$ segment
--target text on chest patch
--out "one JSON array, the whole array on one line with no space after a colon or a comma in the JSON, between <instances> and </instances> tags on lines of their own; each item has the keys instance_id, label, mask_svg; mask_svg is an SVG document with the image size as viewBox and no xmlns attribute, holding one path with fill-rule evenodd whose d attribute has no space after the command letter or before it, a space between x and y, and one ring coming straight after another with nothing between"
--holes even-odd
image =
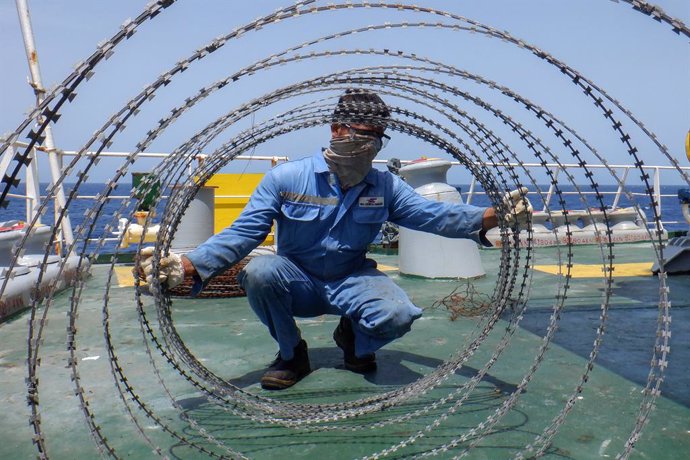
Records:
<instances>
[{"instance_id":1,"label":"text on chest patch","mask_svg":"<svg viewBox=\"0 0 690 460\"><path fill-rule=\"evenodd\" d=\"M384 205L384 197L360 197L359 200L359 206L362 207L383 207Z\"/></svg>"}]
</instances>

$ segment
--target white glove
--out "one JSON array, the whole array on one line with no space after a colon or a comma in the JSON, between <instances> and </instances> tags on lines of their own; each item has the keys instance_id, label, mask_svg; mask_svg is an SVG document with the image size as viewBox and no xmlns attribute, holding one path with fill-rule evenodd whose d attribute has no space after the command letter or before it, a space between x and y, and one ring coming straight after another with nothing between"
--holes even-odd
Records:
<instances>
[{"instance_id":1,"label":"white glove","mask_svg":"<svg viewBox=\"0 0 690 460\"><path fill-rule=\"evenodd\" d=\"M184 280L184 269L181 258L178 254L171 253L166 257L161 257L158 278L160 284L167 284L168 288L173 288L181 284ZM147 284L151 284L153 277L153 261L154 247L145 247L140 251L141 259L141 268Z\"/></svg>"},{"instance_id":2,"label":"white glove","mask_svg":"<svg viewBox=\"0 0 690 460\"><path fill-rule=\"evenodd\" d=\"M525 186L520 188L506 193L503 198L503 203L506 210L506 213L504 217L506 222L509 226L513 226L516 224L522 226L526 225L533 211L533 207L527 197L528 190Z\"/></svg>"}]
</instances>

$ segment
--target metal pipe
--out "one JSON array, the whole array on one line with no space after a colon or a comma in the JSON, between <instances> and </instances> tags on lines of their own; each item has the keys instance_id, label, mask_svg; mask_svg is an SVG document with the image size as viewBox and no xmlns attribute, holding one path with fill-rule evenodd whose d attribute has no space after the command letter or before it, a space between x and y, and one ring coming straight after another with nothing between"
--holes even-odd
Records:
<instances>
[{"instance_id":1,"label":"metal pipe","mask_svg":"<svg viewBox=\"0 0 690 460\"><path fill-rule=\"evenodd\" d=\"M544 201L544 205L543 212L547 212L549 208L552 195L553 195L559 174L561 170L561 166L557 166L555 170L555 174L553 175L553 179L551 183L546 197Z\"/></svg>"},{"instance_id":2,"label":"metal pipe","mask_svg":"<svg viewBox=\"0 0 690 460\"><path fill-rule=\"evenodd\" d=\"M614 201L612 205L612 210L616 210L618 206L621 195L624 190L624 188L630 169L631 168L625 168L624 171L623 176L619 184Z\"/></svg>"},{"instance_id":3,"label":"metal pipe","mask_svg":"<svg viewBox=\"0 0 690 460\"><path fill-rule=\"evenodd\" d=\"M660 174L660 169L655 167L654 171L653 182L655 207L656 211L656 215L660 217L661 215L661 197ZM660 221L659 223L662 231L663 229L663 225Z\"/></svg>"},{"instance_id":4,"label":"metal pipe","mask_svg":"<svg viewBox=\"0 0 690 460\"><path fill-rule=\"evenodd\" d=\"M14 145L9 145L9 146L0 159L0 178L5 176L10 163L14 157L15 153Z\"/></svg>"},{"instance_id":5,"label":"metal pipe","mask_svg":"<svg viewBox=\"0 0 690 460\"><path fill-rule=\"evenodd\" d=\"M553 168L557 167L565 169L582 169L581 165L577 163L522 163L504 162L500 163L475 161L470 163L480 166L540 168L546 167ZM246 160L269 160L290 161L289 157L285 156L263 156L239 155L233 159ZM680 171L690 171L690 166L685 166L643 165L639 167L643 170L651 169ZM600 164L588 163L586 168L597 169L621 169L634 167L628 164ZM137 153L137 157L158 157L163 158L171 155L168 153L145 152ZM118 152L102 151L99 156L122 157L131 155L131 152ZM76 156L82 153L78 151L70 150L62 150L61 154L65 156ZM19 147L26 147L30 144L20 141L14 141L12 144ZM382 159L374 159L373 164L386 164L388 160ZM458 161L451 161L451 165L456 166L465 164ZM87 156L92 156L97 153L92 151L82 152ZM401 164L410 164L415 160L401 160ZM37 150L46 152L48 150L37 146Z\"/></svg>"},{"instance_id":6,"label":"metal pipe","mask_svg":"<svg viewBox=\"0 0 690 460\"><path fill-rule=\"evenodd\" d=\"M26 203L26 221L30 222L36 217L36 223L41 223L41 217L38 211L40 205L41 197L40 184L39 179L38 164L36 156L36 150L32 149L29 156L30 162L26 168L26 190L25 192L27 196Z\"/></svg>"},{"instance_id":7,"label":"metal pipe","mask_svg":"<svg viewBox=\"0 0 690 460\"><path fill-rule=\"evenodd\" d=\"M37 106L43 101L45 93L42 83L37 51L34 40L28 5L28 0L15 0L24 42L31 78L30 84L34 91ZM44 143L45 149L48 153L48 159L53 183L57 184L61 174L61 157L55 146L51 125L47 125L44 131L45 139ZM74 240L71 224L69 216L65 213L63 217L61 226L62 236L69 246ZM56 189L55 209L56 215L60 213L62 209L66 208L66 201L63 187L61 183ZM37 177L35 182L39 182Z\"/></svg>"},{"instance_id":8,"label":"metal pipe","mask_svg":"<svg viewBox=\"0 0 690 460\"><path fill-rule=\"evenodd\" d=\"M470 185L466 201L465 202L466 204L470 205L473 197L474 197L476 184L476 179L473 175Z\"/></svg>"},{"instance_id":9,"label":"metal pipe","mask_svg":"<svg viewBox=\"0 0 690 460\"><path fill-rule=\"evenodd\" d=\"M233 159L236 160L274 161L289 161L289 157L285 156L280 157L272 156L251 156L239 155ZM168 153L148 152L142 152L137 154L137 158L166 158L172 155ZM88 156L95 156L97 152L89 151L83 152L67 150L60 151L63 156L75 156L79 155ZM98 157L126 157L132 154L130 152L101 152Z\"/></svg>"},{"instance_id":10,"label":"metal pipe","mask_svg":"<svg viewBox=\"0 0 690 460\"><path fill-rule=\"evenodd\" d=\"M38 171L36 161L34 161L35 154L35 150L31 150L30 157L31 161L26 170L26 189L24 195L8 193L7 197L20 197L25 200L25 217L26 221L30 221L36 216L41 197L40 192L40 185L38 181ZM11 144L0 159L0 177L4 177L11 161L14 157L15 153L15 148ZM40 215L37 221L40 224Z\"/></svg>"}]
</instances>

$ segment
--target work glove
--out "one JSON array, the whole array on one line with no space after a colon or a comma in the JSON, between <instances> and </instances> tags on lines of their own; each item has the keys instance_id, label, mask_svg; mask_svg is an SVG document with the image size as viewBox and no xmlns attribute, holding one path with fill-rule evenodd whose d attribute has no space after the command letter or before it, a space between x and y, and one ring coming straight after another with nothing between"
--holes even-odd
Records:
<instances>
[{"instance_id":1,"label":"work glove","mask_svg":"<svg viewBox=\"0 0 690 460\"><path fill-rule=\"evenodd\" d=\"M166 284L168 288L173 288L181 284L184 280L184 270L181 258L178 254L172 253L165 257L161 257L158 278L161 285ZM151 285L153 277L153 261L154 247L145 247L140 252L141 259L140 268L140 273L143 273L146 283Z\"/></svg>"},{"instance_id":2,"label":"work glove","mask_svg":"<svg viewBox=\"0 0 690 460\"><path fill-rule=\"evenodd\" d=\"M506 212L504 218L506 222L509 226L515 226L516 224L522 226L526 225L533 211L533 207L527 197L528 190L525 186L510 192L506 192L503 198L503 202Z\"/></svg>"}]
</instances>

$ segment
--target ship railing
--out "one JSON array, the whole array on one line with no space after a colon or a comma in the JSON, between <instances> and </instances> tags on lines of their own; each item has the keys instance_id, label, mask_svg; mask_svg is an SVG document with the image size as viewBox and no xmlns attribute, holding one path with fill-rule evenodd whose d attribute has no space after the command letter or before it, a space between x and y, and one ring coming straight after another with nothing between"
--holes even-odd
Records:
<instances>
[{"instance_id":1,"label":"ship railing","mask_svg":"<svg viewBox=\"0 0 690 460\"><path fill-rule=\"evenodd\" d=\"M567 190L561 190L560 194L564 196L594 196L598 193L607 197L614 196L609 209L613 211L620 209L621 198L628 194L640 203L648 202L648 194L644 192L632 191L626 186L630 183L631 171L640 170L637 166L629 164L587 164L588 168L592 170L611 169L617 171L619 182L616 191L592 190L571 191ZM670 199L678 200L677 193L662 193L662 174L678 173L676 167L659 165L641 165L642 170L650 173L657 215L662 216L662 203ZM542 170L546 168L552 171L555 181L559 176L564 170L583 170L579 164L535 163L486 163L474 162L479 166L513 168L525 168L535 170ZM487 195L479 185L477 179L473 177L466 192L460 191L465 203L472 204L475 197ZM556 189L552 183L544 193L544 206L542 211L553 210L552 203ZM660 223L663 231L665 225L681 225L686 221L670 220L661 219ZM460 162L452 161L450 166L454 167L463 166ZM405 165L414 162L409 160L402 160L400 164ZM374 160L378 164L386 164L387 160ZM690 167L680 167L682 171L690 172ZM528 195L536 195L536 191L530 191ZM656 225L652 222L646 222L651 227Z\"/></svg>"},{"instance_id":2,"label":"ship railing","mask_svg":"<svg viewBox=\"0 0 690 460\"><path fill-rule=\"evenodd\" d=\"M614 196L610 209L615 210L619 208L623 196L629 194L644 203L647 193L636 192L626 188L632 170L638 170L638 166L627 164L604 165L600 164L589 164L586 166L592 170L609 168L618 171L619 182L616 191L561 191L561 195L595 195ZM25 200L26 220L31 222L36 214L40 203L46 197L41 195L37 161L31 161L26 169L26 184L25 193L9 193L8 197ZM655 201L658 215L662 216L662 203L670 199L678 199L675 193L661 193L662 175L677 171L674 166L652 165L641 165L642 169L651 173ZM583 169L577 164L508 163L502 164L484 163L483 166L491 167L522 168L541 170L545 168L551 170L555 180L566 169L579 170ZM80 155L93 156L98 155L103 158L123 158L129 156L131 152L82 152L66 150L60 150L61 157L67 157ZM259 161L274 166L280 162L291 161L288 156L270 156L240 155L234 159L244 161ZM485 195L476 178L472 178L467 191L460 191L466 204L471 204L477 196ZM13 144L13 148L8 149L0 159L0 178L4 176L14 155L14 148L25 148L28 144L18 141ZM544 194L544 211L550 209L556 189L552 183ZM138 158L154 158L163 159L171 155L163 152L142 152L137 155ZM130 197L126 195L110 195L105 198L111 200L123 200ZM678 225L684 222L661 219L661 225ZM90 200L100 198L92 195L77 195L75 199ZM217 198L248 198L248 195L221 195ZM41 153L46 154L45 149L38 147L32 152L35 159ZM388 160L373 160L377 165L385 165ZM205 155L197 155L196 160L202 163L205 159ZM462 166L460 162L451 161L452 167ZM401 165L410 164L413 160L402 160ZM55 207L55 222L59 212L59 207ZM681 167L682 170L690 172L690 167ZM532 190L529 194L537 194ZM165 194L160 198L168 198Z\"/></svg>"},{"instance_id":3,"label":"ship railing","mask_svg":"<svg viewBox=\"0 0 690 460\"><path fill-rule=\"evenodd\" d=\"M40 181L38 163L35 159L41 154L47 154L47 150L41 147L34 147L31 152L31 160L25 169L25 189L24 193L11 192L7 194L7 198L24 200L25 206L25 222L32 222L39 211L40 203L49 197L40 194ZM130 156L130 152L107 151L98 153L93 151L82 152L70 150L59 150L60 157L69 157L80 156L92 157L97 155L101 158L124 158ZM15 154L16 149L26 148L29 144L19 141L15 141L0 158L0 177L4 177ZM255 161L266 163L272 167L281 162L289 161L288 156L273 156L239 155L234 160L254 162ZM127 195L109 195L105 197L94 195L77 194L73 199L78 200L88 200L105 199L110 201L115 200L124 200L131 197ZM164 159L170 156L170 153L158 152L142 152L137 154L137 158L145 158ZM217 195L216 198L240 198L247 199L250 195ZM55 201L53 223L57 222L60 212L60 208ZM207 159L205 155L195 155L195 160L200 163ZM117 237L106 237L103 241L119 241ZM169 195L161 194L160 199L168 199ZM42 223L40 215L36 223Z\"/></svg>"}]
</instances>

